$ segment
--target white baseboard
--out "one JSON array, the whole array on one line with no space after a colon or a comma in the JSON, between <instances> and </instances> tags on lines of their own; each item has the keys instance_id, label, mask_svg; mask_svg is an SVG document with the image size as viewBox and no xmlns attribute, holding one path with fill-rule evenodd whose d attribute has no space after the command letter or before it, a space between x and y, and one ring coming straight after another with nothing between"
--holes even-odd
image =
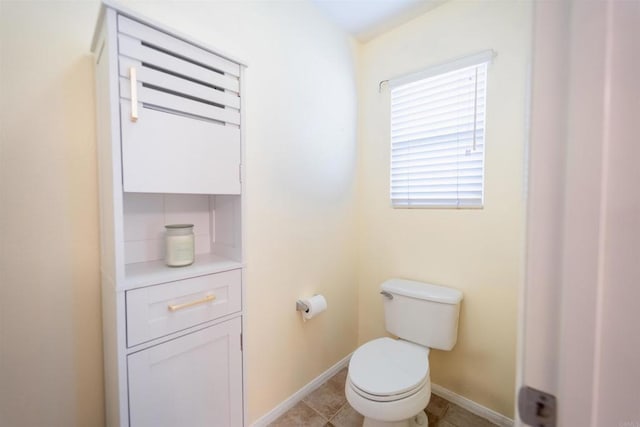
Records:
<instances>
[{"instance_id":1,"label":"white baseboard","mask_svg":"<svg viewBox=\"0 0 640 427\"><path fill-rule=\"evenodd\" d=\"M265 427L274 421L294 406L306 396L313 391L318 388L343 368L347 366L351 356L351 354L349 354L296 392L269 412L257 420L252 425L252 427Z\"/></svg>"},{"instance_id":2,"label":"white baseboard","mask_svg":"<svg viewBox=\"0 0 640 427\"><path fill-rule=\"evenodd\" d=\"M490 421L495 424L501 427L514 427L514 421L507 417L458 394L436 384L432 383L431 386L433 393L445 399L450 402L455 404L472 413Z\"/></svg>"}]
</instances>

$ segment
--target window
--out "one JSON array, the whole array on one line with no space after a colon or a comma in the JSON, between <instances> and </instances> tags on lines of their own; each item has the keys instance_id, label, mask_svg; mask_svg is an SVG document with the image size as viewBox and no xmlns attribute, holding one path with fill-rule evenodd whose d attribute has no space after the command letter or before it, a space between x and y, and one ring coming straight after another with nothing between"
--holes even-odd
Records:
<instances>
[{"instance_id":1,"label":"window","mask_svg":"<svg viewBox=\"0 0 640 427\"><path fill-rule=\"evenodd\" d=\"M426 70L423 72L389 81L391 92L391 199L393 207L403 208L426 207L467 208L483 207L484 185L485 119L487 66L494 54L491 50Z\"/></svg>"}]
</instances>

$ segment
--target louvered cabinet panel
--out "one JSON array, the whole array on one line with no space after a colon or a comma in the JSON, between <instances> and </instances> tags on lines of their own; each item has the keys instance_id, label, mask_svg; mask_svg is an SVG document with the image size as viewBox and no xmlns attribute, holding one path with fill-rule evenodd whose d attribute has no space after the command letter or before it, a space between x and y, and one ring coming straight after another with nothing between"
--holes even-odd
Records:
<instances>
[{"instance_id":1,"label":"louvered cabinet panel","mask_svg":"<svg viewBox=\"0 0 640 427\"><path fill-rule=\"evenodd\" d=\"M127 57L121 57L119 63L119 71L121 78L128 80L130 71L132 67L136 67L137 73L138 88L149 88L160 87L165 89L166 93L181 93L186 97L204 100L213 104L229 106L231 112L238 114L240 106L240 99L236 92L228 91L222 91L187 79L177 78L171 75L153 68L143 67L141 62ZM121 81L121 97L130 99L130 83ZM138 100L144 101L145 96Z\"/></svg>"},{"instance_id":2,"label":"louvered cabinet panel","mask_svg":"<svg viewBox=\"0 0 640 427\"><path fill-rule=\"evenodd\" d=\"M162 31L159 31L152 27L141 23L119 14L118 19L118 32L143 41L147 44L157 47L168 52L173 52L191 60L195 62L219 71L236 77L240 75L240 65L234 62L225 59L199 47L179 39Z\"/></svg>"},{"instance_id":3,"label":"louvered cabinet panel","mask_svg":"<svg viewBox=\"0 0 640 427\"><path fill-rule=\"evenodd\" d=\"M118 16L118 68L121 105L121 134L124 192L211 194L240 194L240 96L239 65L189 43L123 16Z\"/></svg>"}]
</instances>

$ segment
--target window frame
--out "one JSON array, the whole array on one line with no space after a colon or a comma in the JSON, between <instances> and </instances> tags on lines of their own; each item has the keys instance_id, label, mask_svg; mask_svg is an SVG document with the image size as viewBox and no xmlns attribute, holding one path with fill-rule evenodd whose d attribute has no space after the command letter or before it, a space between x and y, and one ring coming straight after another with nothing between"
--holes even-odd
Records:
<instances>
[{"instance_id":1,"label":"window frame","mask_svg":"<svg viewBox=\"0 0 640 427\"><path fill-rule=\"evenodd\" d=\"M485 139L486 135L487 99L487 94L489 67L496 55L494 50L486 50L472 55L462 57L440 64L428 68L418 72L398 77L388 81L390 92L389 105L390 109L389 114L389 149L390 153L389 164L389 199L391 207L395 209L484 209L486 184L485 180L486 168L485 160L486 150ZM459 196L442 198L448 203L434 199L431 203L427 200L411 202L410 191L405 198L394 198L393 172L394 166L394 145L392 132L393 128L393 114L392 95L393 91L424 80L440 77L449 73L460 72L473 67L477 72L477 67L486 65L484 80L485 85L482 94L484 98L484 108L481 114L484 121L481 140L483 145L481 157L480 182L480 194L479 199L469 202ZM479 94L477 86L474 93L474 111L472 120L473 126L473 140L475 145L477 132L475 126L478 122L477 102ZM456 172L456 193L460 192L460 168ZM459 130L448 135L454 136L463 133ZM426 183L425 189L431 184ZM455 156L460 157L459 153ZM477 76L475 82L477 85Z\"/></svg>"}]
</instances>

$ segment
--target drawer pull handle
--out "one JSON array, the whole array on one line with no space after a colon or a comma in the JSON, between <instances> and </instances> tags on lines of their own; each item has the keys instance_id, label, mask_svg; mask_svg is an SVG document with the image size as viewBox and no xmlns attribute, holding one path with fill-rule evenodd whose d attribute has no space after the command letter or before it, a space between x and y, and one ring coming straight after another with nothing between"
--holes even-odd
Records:
<instances>
[{"instance_id":1,"label":"drawer pull handle","mask_svg":"<svg viewBox=\"0 0 640 427\"><path fill-rule=\"evenodd\" d=\"M197 300L181 304L169 305L168 306L168 310L172 312L189 307L196 305L201 304L212 301L216 299L215 295L208 295L203 298L198 300Z\"/></svg>"},{"instance_id":2,"label":"drawer pull handle","mask_svg":"<svg viewBox=\"0 0 640 427\"><path fill-rule=\"evenodd\" d=\"M137 122L138 118L137 92L137 82L136 71L135 67L130 67L129 72L130 81L131 103L131 122Z\"/></svg>"}]
</instances>

